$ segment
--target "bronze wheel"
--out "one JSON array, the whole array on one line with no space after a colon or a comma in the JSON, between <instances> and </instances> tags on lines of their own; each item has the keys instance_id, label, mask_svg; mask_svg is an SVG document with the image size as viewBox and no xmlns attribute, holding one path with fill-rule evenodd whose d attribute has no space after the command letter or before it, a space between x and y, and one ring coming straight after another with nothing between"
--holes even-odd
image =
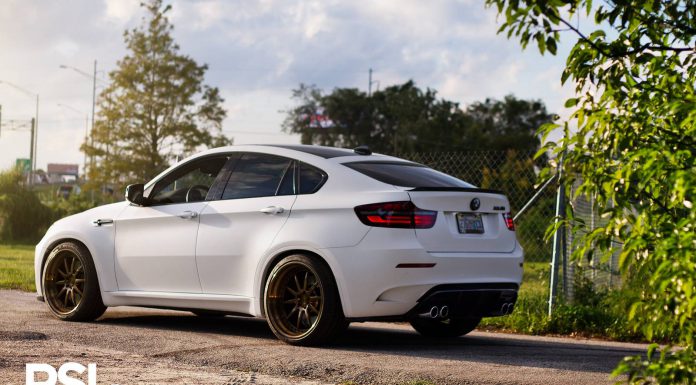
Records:
<instances>
[{"instance_id":1,"label":"bronze wheel","mask_svg":"<svg viewBox=\"0 0 696 385\"><path fill-rule=\"evenodd\" d=\"M64 250L50 260L45 269L44 287L46 292L45 295L49 305L56 313L66 315L75 310L79 305L84 297L85 281L84 266L78 257L70 251Z\"/></svg>"},{"instance_id":2,"label":"bronze wheel","mask_svg":"<svg viewBox=\"0 0 696 385\"><path fill-rule=\"evenodd\" d=\"M344 321L333 278L328 268L321 262L303 255L295 255L284 259L274 267L267 281L265 290L264 305L268 322L274 333L282 340L291 344L304 345L318 344L328 340L340 331Z\"/></svg>"},{"instance_id":3,"label":"bronze wheel","mask_svg":"<svg viewBox=\"0 0 696 385\"><path fill-rule=\"evenodd\" d=\"M48 256L44 266L42 281L44 298L53 314L62 319L76 321L90 320L95 319L102 315L106 308L102 302L95 269L88 251L84 246L71 242L66 242L56 246Z\"/></svg>"}]
</instances>

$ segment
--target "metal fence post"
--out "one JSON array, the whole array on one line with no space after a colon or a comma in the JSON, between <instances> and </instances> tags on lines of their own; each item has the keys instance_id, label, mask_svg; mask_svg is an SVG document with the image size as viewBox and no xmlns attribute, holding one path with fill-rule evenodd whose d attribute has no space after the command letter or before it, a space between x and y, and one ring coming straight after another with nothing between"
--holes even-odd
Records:
<instances>
[{"instance_id":1,"label":"metal fence post","mask_svg":"<svg viewBox=\"0 0 696 385\"><path fill-rule=\"evenodd\" d=\"M564 226L561 221L564 216L565 210L565 192L563 176L563 168L564 154L561 154L558 166L558 182L554 223L555 227L556 227L553 238L553 245L551 266L550 281L548 308L548 315L551 316L553 310L554 302L556 295L556 291L558 275L559 254L563 252L561 244L563 235L561 232Z\"/></svg>"}]
</instances>

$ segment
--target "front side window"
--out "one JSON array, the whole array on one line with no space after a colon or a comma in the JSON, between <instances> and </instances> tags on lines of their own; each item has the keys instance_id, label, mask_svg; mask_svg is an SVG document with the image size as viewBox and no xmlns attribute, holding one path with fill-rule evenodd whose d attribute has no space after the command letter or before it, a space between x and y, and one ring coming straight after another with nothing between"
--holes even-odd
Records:
<instances>
[{"instance_id":1,"label":"front side window","mask_svg":"<svg viewBox=\"0 0 696 385\"><path fill-rule=\"evenodd\" d=\"M211 187L227 161L228 156L217 156L213 157L207 157L189 162L176 169L156 183L149 195L149 200L151 205L171 204L202 201L205 200Z\"/></svg>"},{"instance_id":2,"label":"front side window","mask_svg":"<svg viewBox=\"0 0 696 385\"><path fill-rule=\"evenodd\" d=\"M237 199L281 195L290 195L287 193L292 191L292 184L284 183L281 186L281 181L289 179L292 181L293 166L293 160L286 158L267 154L251 153L246 153L238 160L223 192L222 199Z\"/></svg>"}]
</instances>

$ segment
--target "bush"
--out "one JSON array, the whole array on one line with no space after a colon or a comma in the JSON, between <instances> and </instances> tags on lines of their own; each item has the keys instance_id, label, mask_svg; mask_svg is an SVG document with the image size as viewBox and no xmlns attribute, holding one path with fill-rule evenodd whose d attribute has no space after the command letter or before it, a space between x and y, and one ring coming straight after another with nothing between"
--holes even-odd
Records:
<instances>
[{"instance_id":1,"label":"bush","mask_svg":"<svg viewBox=\"0 0 696 385\"><path fill-rule=\"evenodd\" d=\"M47 206L52 210L54 218L56 219L79 213L94 207L97 205L107 203L112 203L106 201L102 198L99 202L95 201L94 202L83 192L80 194L71 194L68 198L56 197L55 195L51 195L51 199L46 201ZM96 198L101 198L99 193ZM104 200L104 202L100 201Z\"/></svg>"},{"instance_id":2,"label":"bush","mask_svg":"<svg viewBox=\"0 0 696 385\"><path fill-rule=\"evenodd\" d=\"M52 210L41 202L35 192L27 188L24 182L24 178L18 170L11 170L0 173L0 241L7 242L33 243L39 240L54 218Z\"/></svg>"}]
</instances>

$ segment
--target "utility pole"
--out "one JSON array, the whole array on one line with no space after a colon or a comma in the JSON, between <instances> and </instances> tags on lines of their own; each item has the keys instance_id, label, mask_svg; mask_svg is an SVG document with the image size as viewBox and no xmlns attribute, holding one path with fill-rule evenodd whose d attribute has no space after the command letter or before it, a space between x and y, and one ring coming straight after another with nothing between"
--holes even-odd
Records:
<instances>
[{"instance_id":1,"label":"utility pole","mask_svg":"<svg viewBox=\"0 0 696 385\"><path fill-rule=\"evenodd\" d=\"M36 157L38 146L38 128L39 106L39 95L37 92L36 97L36 102L35 119L33 119L32 128L33 143L32 144L33 149L32 170L30 174L32 178L30 184L30 185L34 185L34 181L33 176L36 170L36 161L37 163Z\"/></svg>"},{"instance_id":2,"label":"utility pole","mask_svg":"<svg viewBox=\"0 0 696 385\"><path fill-rule=\"evenodd\" d=\"M94 146L94 126L95 118L96 96L97 65L97 61L95 58L94 62L93 79L93 84L92 107L91 123L90 142L90 146ZM90 158L90 168L94 167L93 162L93 155Z\"/></svg>"},{"instance_id":3,"label":"utility pole","mask_svg":"<svg viewBox=\"0 0 696 385\"><path fill-rule=\"evenodd\" d=\"M368 97L372 96L371 95L372 81L372 72L373 72L372 68L369 68L368 83Z\"/></svg>"},{"instance_id":4,"label":"utility pole","mask_svg":"<svg viewBox=\"0 0 696 385\"><path fill-rule=\"evenodd\" d=\"M31 170L30 174L32 177L29 184L32 185L33 183L33 174L36 167L36 154L38 131L39 98L39 94L30 91L24 88L12 83L0 79L0 83L3 83L24 93L29 96L36 96L35 118L32 118L32 120L31 155L30 164Z\"/></svg>"},{"instance_id":5,"label":"utility pole","mask_svg":"<svg viewBox=\"0 0 696 385\"><path fill-rule=\"evenodd\" d=\"M29 186L33 185L34 181L34 168L36 155L35 154L35 145L36 133L35 135L36 127L36 119L32 117L31 121L31 125L30 148L30 162L31 166L29 174Z\"/></svg>"}]
</instances>

